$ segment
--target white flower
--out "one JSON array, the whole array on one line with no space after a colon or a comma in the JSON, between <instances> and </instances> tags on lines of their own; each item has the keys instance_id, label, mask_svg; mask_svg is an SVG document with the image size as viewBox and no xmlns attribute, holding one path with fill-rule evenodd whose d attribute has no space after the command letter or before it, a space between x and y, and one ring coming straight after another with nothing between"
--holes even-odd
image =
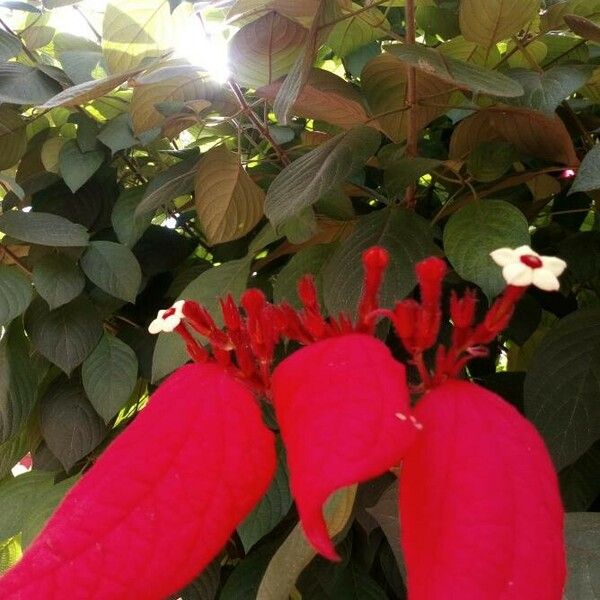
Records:
<instances>
[{"instance_id":1,"label":"white flower","mask_svg":"<svg viewBox=\"0 0 600 600\"><path fill-rule=\"evenodd\" d=\"M490 253L491 258L501 267L504 279L510 285L521 287L533 285L545 291L557 291L560 286L558 278L567 266L565 262L557 257L541 256L528 246L522 246L515 249L507 248L500 248Z\"/></svg>"},{"instance_id":2,"label":"white flower","mask_svg":"<svg viewBox=\"0 0 600 600\"><path fill-rule=\"evenodd\" d=\"M159 310L157 317L150 324L148 328L149 333L156 334L163 332L173 332L180 324L182 319L184 318L183 309L185 303L184 299L179 301L175 302L171 308L163 310Z\"/></svg>"}]
</instances>

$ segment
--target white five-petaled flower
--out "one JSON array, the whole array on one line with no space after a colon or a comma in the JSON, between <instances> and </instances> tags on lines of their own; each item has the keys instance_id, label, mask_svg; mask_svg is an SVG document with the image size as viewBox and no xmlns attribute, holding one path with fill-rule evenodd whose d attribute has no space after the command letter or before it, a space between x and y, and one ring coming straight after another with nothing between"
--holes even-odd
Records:
<instances>
[{"instance_id":1,"label":"white five-petaled flower","mask_svg":"<svg viewBox=\"0 0 600 600\"><path fill-rule=\"evenodd\" d=\"M515 249L507 248L497 249L490 253L491 258L501 267L504 279L510 285L521 287L533 285L545 291L555 291L559 289L560 285L558 278L567 266L565 262L557 257L541 256L528 246L521 246Z\"/></svg>"},{"instance_id":2,"label":"white five-petaled flower","mask_svg":"<svg viewBox=\"0 0 600 600\"><path fill-rule=\"evenodd\" d=\"M172 332L178 327L184 317L183 312L184 300L176 301L171 308L163 310L159 310L157 316L150 324L148 328L149 333L156 334L163 332Z\"/></svg>"}]
</instances>

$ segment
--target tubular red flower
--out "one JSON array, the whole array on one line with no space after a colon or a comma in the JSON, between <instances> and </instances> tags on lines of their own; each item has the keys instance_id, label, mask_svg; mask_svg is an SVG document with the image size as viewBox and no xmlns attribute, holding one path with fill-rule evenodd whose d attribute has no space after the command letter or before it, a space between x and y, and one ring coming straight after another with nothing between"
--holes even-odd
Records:
<instances>
[{"instance_id":1,"label":"tubular red flower","mask_svg":"<svg viewBox=\"0 0 600 600\"><path fill-rule=\"evenodd\" d=\"M429 600L439 598L541 600L561 600L565 576L563 537L563 513L554 469L543 442L534 427L498 396L474 384L454 380L445 383L425 396L414 412L425 430L407 454L403 464L400 486L401 537L408 575L408 589L410 600Z\"/></svg>"},{"instance_id":2,"label":"tubular red flower","mask_svg":"<svg viewBox=\"0 0 600 600\"><path fill-rule=\"evenodd\" d=\"M217 555L235 528L252 509L267 489L273 476L276 462L273 434L264 426L259 408L247 388L232 378L219 366L212 364L195 364L182 367L159 388L136 419L107 449L67 496L42 532L17 565L0 580L0 597L4 600L55 600L92 598L161 600L180 589ZM165 548L169 564L165 566Z\"/></svg>"},{"instance_id":3,"label":"tubular red flower","mask_svg":"<svg viewBox=\"0 0 600 600\"><path fill-rule=\"evenodd\" d=\"M292 490L306 535L314 547L325 557L335 560L337 556L328 535L322 512L323 503L336 489L375 477L398 464L417 433L417 428L410 418L409 395L403 365L395 361L383 343L367 335L352 334L321 341L296 352L281 363L273 373L272 388L275 408L287 454Z\"/></svg>"}]
</instances>

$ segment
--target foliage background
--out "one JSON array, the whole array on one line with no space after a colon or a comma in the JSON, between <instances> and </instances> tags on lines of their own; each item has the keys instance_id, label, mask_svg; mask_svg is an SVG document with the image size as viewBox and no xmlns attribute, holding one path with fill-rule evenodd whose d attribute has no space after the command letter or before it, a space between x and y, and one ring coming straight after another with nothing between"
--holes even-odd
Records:
<instances>
[{"instance_id":1,"label":"foliage background","mask_svg":"<svg viewBox=\"0 0 600 600\"><path fill-rule=\"evenodd\" d=\"M596 208L600 183L600 109L600 2L593 0L416 0L361 0L236 0L192 4L178 0L31 1L0 1L0 326L0 570L15 562L66 492L103 449L135 416L158 381L186 360L177 336L150 337L145 328L156 313L180 297L196 299L215 311L218 297L256 285L274 299L297 302L294 284L302 273L314 273L327 311L354 311L360 288L360 253L374 243L388 248L393 260L382 295L387 305L414 292L413 264L430 253L446 256L453 270L447 281L448 291L477 285L481 311L504 284L488 253L497 247L530 244L540 253L561 255L570 264L559 293L527 292L507 332L486 358L472 363L468 375L518 407L541 430L556 464L566 509L570 575L566 598L600 598L600 222ZM181 595L187 598L251 598L258 597L332 598L404 598L393 476L385 477L334 498L328 509L344 560L337 566L316 558L301 538L288 487L283 453L269 495L240 528L219 559ZM14 478L11 468L30 452L34 470ZM230 79L222 72L225 39L229 46ZM391 336L388 342L400 360L404 355Z\"/></svg>"}]
</instances>

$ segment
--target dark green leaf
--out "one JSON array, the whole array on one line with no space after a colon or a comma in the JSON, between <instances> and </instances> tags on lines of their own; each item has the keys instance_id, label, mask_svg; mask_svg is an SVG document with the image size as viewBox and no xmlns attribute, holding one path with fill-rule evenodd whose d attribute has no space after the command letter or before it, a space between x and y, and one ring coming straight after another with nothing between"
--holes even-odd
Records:
<instances>
[{"instance_id":1,"label":"dark green leaf","mask_svg":"<svg viewBox=\"0 0 600 600\"><path fill-rule=\"evenodd\" d=\"M0 102L5 102L11 104L25 104L40 105L62 90L59 83L44 73L40 69L13 62L0 65Z\"/></svg>"},{"instance_id":2,"label":"dark green leaf","mask_svg":"<svg viewBox=\"0 0 600 600\"><path fill-rule=\"evenodd\" d=\"M301 210L314 204L324 195L338 188L353 173L363 167L368 158L376 152L381 138L378 132L366 126L359 126L338 135L285 167L275 179L268 190L265 202L265 214L276 228L292 217L298 214Z\"/></svg>"},{"instance_id":3,"label":"dark green leaf","mask_svg":"<svg viewBox=\"0 0 600 600\"><path fill-rule=\"evenodd\" d=\"M11 472L11 470L15 465L25 454L29 450L30 435L27 429L23 429L18 435L13 437L9 440L0 445L0 480Z\"/></svg>"},{"instance_id":4,"label":"dark green leaf","mask_svg":"<svg viewBox=\"0 0 600 600\"><path fill-rule=\"evenodd\" d=\"M580 512L567 514L565 526L565 539L567 554L567 564L568 578L563 600L596 600L600 598L600 513L586 513Z\"/></svg>"},{"instance_id":5,"label":"dark green leaf","mask_svg":"<svg viewBox=\"0 0 600 600\"><path fill-rule=\"evenodd\" d=\"M85 228L80 225L75 224L62 217L48 213L32 212L28 213L14 210L0 214L0 231L16 239L33 244L61 247L80 246L86 246L89 241L89 236Z\"/></svg>"},{"instance_id":6,"label":"dark green leaf","mask_svg":"<svg viewBox=\"0 0 600 600\"><path fill-rule=\"evenodd\" d=\"M142 275L139 263L129 248L117 243L105 241L95 241L90 243L80 262L82 268L87 277L101 289L114 296L129 302L134 302L140 287Z\"/></svg>"},{"instance_id":7,"label":"dark green leaf","mask_svg":"<svg viewBox=\"0 0 600 600\"><path fill-rule=\"evenodd\" d=\"M560 65L543 72L539 72L522 69L516 69L510 72L510 77L519 82L525 91L524 95L511 101L511 103L548 113L553 113L562 101L584 85L591 75L591 69L572 65Z\"/></svg>"},{"instance_id":8,"label":"dark green leaf","mask_svg":"<svg viewBox=\"0 0 600 600\"><path fill-rule=\"evenodd\" d=\"M323 302L323 270L327 261L335 249L335 244L322 244L303 249L294 255L278 274L273 285L274 302L280 302L285 301L298 308L302 305L297 294L297 286L298 282L303 275L310 274L314 276L321 303Z\"/></svg>"},{"instance_id":9,"label":"dark green leaf","mask_svg":"<svg viewBox=\"0 0 600 600\"><path fill-rule=\"evenodd\" d=\"M482 93L502 97L515 97L523 95L524 91L520 84L499 72L486 69L443 54L436 50L420 45L389 45L386 50L408 64L431 75L435 76L444 81L476 93Z\"/></svg>"},{"instance_id":10,"label":"dark green leaf","mask_svg":"<svg viewBox=\"0 0 600 600\"><path fill-rule=\"evenodd\" d=\"M100 167L104 160L104 151L100 150L92 150L87 152L83 152L75 140L69 140L62 146L59 156L59 166L60 172L65 182L72 192L76 191L91 178Z\"/></svg>"},{"instance_id":11,"label":"dark green leaf","mask_svg":"<svg viewBox=\"0 0 600 600\"><path fill-rule=\"evenodd\" d=\"M131 122L131 116L127 113L109 121L102 129L96 138L109 148L113 154L121 150L129 148L137 144L138 142L133 133Z\"/></svg>"},{"instance_id":12,"label":"dark green leaf","mask_svg":"<svg viewBox=\"0 0 600 600\"><path fill-rule=\"evenodd\" d=\"M25 316L26 329L33 345L41 354L69 375L76 366L82 363L95 347L103 331L101 322L97 313L92 304L85 297L80 297L52 311L44 300L37 298L31 305Z\"/></svg>"},{"instance_id":13,"label":"dark green leaf","mask_svg":"<svg viewBox=\"0 0 600 600\"><path fill-rule=\"evenodd\" d=\"M254 550L243 559L235 568L227 580L219 596L219 600L256 600L259 587L264 573L276 548L272 544L268 544Z\"/></svg>"},{"instance_id":14,"label":"dark green leaf","mask_svg":"<svg viewBox=\"0 0 600 600\"><path fill-rule=\"evenodd\" d=\"M104 334L97 346L84 362L82 368L82 380L87 396L96 410L107 422L114 417L125 404L132 393L137 380L138 364L134 351L126 344L114 336Z\"/></svg>"},{"instance_id":15,"label":"dark green leaf","mask_svg":"<svg viewBox=\"0 0 600 600\"><path fill-rule=\"evenodd\" d=\"M560 472L559 479L564 508L568 512L587 511L600 493L600 441L598 441L574 463Z\"/></svg>"},{"instance_id":16,"label":"dark green leaf","mask_svg":"<svg viewBox=\"0 0 600 600\"><path fill-rule=\"evenodd\" d=\"M27 277L15 266L0 265L0 326L7 324L26 310L32 300L33 292L31 283Z\"/></svg>"},{"instance_id":17,"label":"dark green leaf","mask_svg":"<svg viewBox=\"0 0 600 600\"><path fill-rule=\"evenodd\" d=\"M47 302L51 310L69 302L81 294L85 285L85 278L74 261L63 254L48 254L35 263L33 271L33 282L37 291Z\"/></svg>"},{"instance_id":18,"label":"dark green leaf","mask_svg":"<svg viewBox=\"0 0 600 600\"><path fill-rule=\"evenodd\" d=\"M471 152L467 161L467 166L468 172L472 175L475 180L483 182L491 182L497 180L509 170L516 157L515 150L511 143L498 141L491 142L483 142L477 145L475 149Z\"/></svg>"},{"instance_id":19,"label":"dark green leaf","mask_svg":"<svg viewBox=\"0 0 600 600\"><path fill-rule=\"evenodd\" d=\"M8 327L4 336L0 343L0 444L16 435L22 429L30 415L37 399L37 385L42 373L38 368L40 364L30 357L29 344L25 336L21 321L15 321Z\"/></svg>"},{"instance_id":20,"label":"dark green leaf","mask_svg":"<svg viewBox=\"0 0 600 600\"><path fill-rule=\"evenodd\" d=\"M13 478L9 478L0 483L0 505L2 509L0 513L0 541L14 536L21 532L31 504L36 497L43 497L54 484L54 473L32 471Z\"/></svg>"},{"instance_id":21,"label":"dark green leaf","mask_svg":"<svg viewBox=\"0 0 600 600\"><path fill-rule=\"evenodd\" d=\"M586 155L582 161L575 179L569 193L589 191L600 189L600 143L591 149Z\"/></svg>"},{"instance_id":22,"label":"dark green leaf","mask_svg":"<svg viewBox=\"0 0 600 600\"><path fill-rule=\"evenodd\" d=\"M113 227L118 238L121 243L128 247L132 247L141 237L152 221L152 213L147 212L137 215L136 210L145 192L145 187L140 186L124 190L119 196L113 208L111 219Z\"/></svg>"},{"instance_id":23,"label":"dark green leaf","mask_svg":"<svg viewBox=\"0 0 600 600\"><path fill-rule=\"evenodd\" d=\"M94 449L104 438L107 431L104 424L90 403L81 384L75 381L68 381L60 378L46 393L40 401L40 426L43 437L50 450L61 462L67 471L71 469L73 465Z\"/></svg>"},{"instance_id":24,"label":"dark green leaf","mask_svg":"<svg viewBox=\"0 0 600 600\"><path fill-rule=\"evenodd\" d=\"M600 340L600 310L596 308L576 311L560 321L544 339L534 355L525 383L525 412L540 431L546 442L556 465L559 469L569 465L579 458L590 446L600 438Z\"/></svg>"},{"instance_id":25,"label":"dark green leaf","mask_svg":"<svg viewBox=\"0 0 600 600\"><path fill-rule=\"evenodd\" d=\"M172 596L169 600L215 600L220 582L220 577L221 569L220 558L217 558L205 568L202 571L193 581L182 590Z\"/></svg>"},{"instance_id":26,"label":"dark green leaf","mask_svg":"<svg viewBox=\"0 0 600 600\"><path fill-rule=\"evenodd\" d=\"M292 499L289 487L289 481L285 458L285 452L281 442L278 446L278 466L275 477L265 495L256 507L238 527L238 533L246 553L260 540L277 526L290 510L292 503Z\"/></svg>"},{"instance_id":27,"label":"dark green leaf","mask_svg":"<svg viewBox=\"0 0 600 600\"><path fill-rule=\"evenodd\" d=\"M530 243L528 224L523 214L511 204L497 200L475 201L462 208L451 217L444 231L444 246L447 256L455 270L463 279L476 283L490 298L496 295L506 286L500 268L491 260L490 252L501 247L517 247Z\"/></svg>"},{"instance_id":28,"label":"dark green leaf","mask_svg":"<svg viewBox=\"0 0 600 600\"><path fill-rule=\"evenodd\" d=\"M0 62L3 63L16 56L21 52L22 48L19 39L15 36L3 30L0 30Z\"/></svg>"},{"instance_id":29,"label":"dark green leaf","mask_svg":"<svg viewBox=\"0 0 600 600\"><path fill-rule=\"evenodd\" d=\"M357 225L351 236L342 242L327 263L323 275L325 304L330 314L335 315L344 312L351 315L355 314L362 288L363 275L361 257L363 251L372 245L379 245L387 249L390 254L390 262L380 296L382 306L390 307L411 292L416 283L414 268L416 263L426 257L437 252L432 239L432 231L425 220L411 211L393 207L381 210L362 218Z\"/></svg>"},{"instance_id":30,"label":"dark green leaf","mask_svg":"<svg viewBox=\"0 0 600 600\"><path fill-rule=\"evenodd\" d=\"M142 215L146 213L152 214L160 207L180 196L191 193L194 187L194 183L198 165L198 156L193 156L170 167L165 171L156 176L149 184L143 197L136 210L136 215Z\"/></svg>"},{"instance_id":31,"label":"dark green leaf","mask_svg":"<svg viewBox=\"0 0 600 600\"><path fill-rule=\"evenodd\" d=\"M413 158L401 158L391 162L386 165L384 177L384 182L386 187L391 194L398 194L408 186L416 182L421 176L434 170L441 164L441 161L434 159L419 157Z\"/></svg>"},{"instance_id":32,"label":"dark green leaf","mask_svg":"<svg viewBox=\"0 0 600 600\"><path fill-rule=\"evenodd\" d=\"M50 517L71 487L77 482L78 477L71 477L61 481L50 488L46 490L44 494L33 498L26 515L22 530L22 543L24 549L29 545L42 529Z\"/></svg>"}]
</instances>

